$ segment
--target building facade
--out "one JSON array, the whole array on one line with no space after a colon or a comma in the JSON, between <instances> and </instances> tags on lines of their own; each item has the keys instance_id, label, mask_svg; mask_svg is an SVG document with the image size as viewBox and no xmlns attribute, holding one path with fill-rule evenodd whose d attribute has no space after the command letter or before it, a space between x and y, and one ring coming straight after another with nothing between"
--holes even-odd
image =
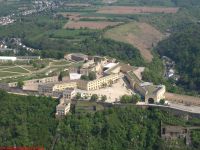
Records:
<instances>
[{"instance_id":1,"label":"building facade","mask_svg":"<svg viewBox=\"0 0 200 150\"><path fill-rule=\"evenodd\" d=\"M65 100L69 100L73 99L76 95L76 93L75 89L65 89L63 93L63 97Z\"/></svg>"},{"instance_id":2,"label":"building facade","mask_svg":"<svg viewBox=\"0 0 200 150\"><path fill-rule=\"evenodd\" d=\"M56 115L55 113L56 117L63 117L67 115L68 112L69 114L70 108L71 103L61 103L57 105L56 108Z\"/></svg>"},{"instance_id":3,"label":"building facade","mask_svg":"<svg viewBox=\"0 0 200 150\"><path fill-rule=\"evenodd\" d=\"M0 62L5 62L12 61L13 62L17 60L17 57L5 56L0 56Z\"/></svg>"},{"instance_id":4,"label":"building facade","mask_svg":"<svg viewBox=\"0 0 200 150\"><path fill-rule=\"evenodd\" d=\"M60 97L61 96L63 91L66 89L78 88L77 87L77 82L73 81L73 82L71 81L69 82L60 82L56 83L44 84L39 84L38 89L39 94L42 95L57 97Z\"/></svg>"},{"instance_id":5,"label":"building facade","mask_svg":"<svg viewBox=\"0 0 200 150\"><path fill-rule=\"evenodd\" d=\"M128 71L125 76L131 87L133 89L138 93L139 93L142 98L143 98L146 103L159 103L161 99L165 99L165 97L166 87L163 85L153 85L153 83L145 82L144 82L137 77L133 72L134 71Z\"/></svg>"},{"instance_id":6,"label":"building facade","mask_svg":"<svg viewBox=\"0 0 200 150\"><path fill-rule=\"evenodd\" d=\"M66 89L70 89L77 88L77 82L75 81L71 81L69 82L64 83L62 82L63 83L58 83L53 86L52 91L64 91Z\"/></svg>"},{"instance_id":7,"label":"building facade","mask_svg":"<svg viewBox=\"0 0 200 150\"><path fill-rule=\"evenodd\" d=\"M96 90L110 85L116 82L120 77L120 75L118 74L112 74L107 76L91 81L89 81L86 86L84 90L88 90L88 91L92 90Z\"/></svg>"}]
</instances>

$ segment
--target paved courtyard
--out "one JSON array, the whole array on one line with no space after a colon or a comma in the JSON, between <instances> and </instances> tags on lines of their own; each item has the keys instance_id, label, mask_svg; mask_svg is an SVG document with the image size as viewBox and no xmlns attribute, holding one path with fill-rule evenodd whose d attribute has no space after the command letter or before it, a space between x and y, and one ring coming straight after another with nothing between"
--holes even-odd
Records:
<instances>
[{"instance_id":1,"label":"paved courtyard","mask_svg":"<svg viewBox=\"0 0 200 150\"><path fill-rule=\"evenodd\" d=\"M91 93L105 95L107 96L107 98L106 102L112 103L113 102L119 101L120 97L125 94L129 95L133 94L133 91L129 88L127 86L123 79L121 77L118 82L114 84L110 87L105 88L97 90L91 91L89 92Z\"/></svg>"}]
</instances>

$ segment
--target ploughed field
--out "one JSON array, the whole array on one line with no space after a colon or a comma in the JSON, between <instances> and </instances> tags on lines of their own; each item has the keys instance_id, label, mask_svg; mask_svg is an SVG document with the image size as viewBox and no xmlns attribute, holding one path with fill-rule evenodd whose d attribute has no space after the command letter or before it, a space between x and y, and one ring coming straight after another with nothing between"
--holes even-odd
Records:
<instances>
[{"instance_id":1,"label":"ploughed field","mask_svg":"<svg viewBox=\"0 0 200 150\"><path fill-rule=\"evenodd\" d=\"M66 29L79 29L83 28L96 29L103 29L107 27L114 26L118 25L119 24L123 22L117 22L101 21L95 21L97 22L91 21L75 21L77 22L73 21L69 21L71 22L66 23L64 27Z\"/></svg>"},{"instance_id":2,"label":"ploughed field","mask_svg":"<svg viewBox=\"0 0 200 150\"><path fill-rule=\"evenodd\" d=\"M103 7L98 10L97 13L108 14L135 14L152 13L177 13L179 9L180 8L174 7L137 7L121 6L109 6L107 7Z\"/></svg>"},{"instance_id":3,"label":"ploughed field","mask_svg":"<svg viewBox=\"0 0 200 150\"><path fill-rule=\"evenodd\" d=\"M139 49L140 52L142 56L147 62L151 62L153 57L152 53L151 55L151 50L158 42L164 38L164 35L155 28L150 25L146 23L140 22L132 22L130 23L124 24L111 29L107 31L104 35L105 38L109 38L114 40L130 44Z\"/></svg>"}]
</instances>

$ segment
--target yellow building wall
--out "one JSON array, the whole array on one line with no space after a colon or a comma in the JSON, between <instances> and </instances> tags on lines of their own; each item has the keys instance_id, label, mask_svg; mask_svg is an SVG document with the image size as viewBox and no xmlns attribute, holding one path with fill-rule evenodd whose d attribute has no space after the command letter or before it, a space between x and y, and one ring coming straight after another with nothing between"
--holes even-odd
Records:
<instances>
[{"instance_id":1,"label":"yellow building wall","mask_svg":"<svg viewBox=\"0 0 200 150\"><path fill-rule=\"evenodd\" d=\"M58 84L54 85L53 90L54 91L62 91L67 88L77 88L77 83L75 82L68 82L70 83L66 83Z\"/></svg>"},{"instance_id":2,"label":"yellow building wall","mask_svg":"<svg viewBox=\"0 0 200 150\"><path fill-rule=\"evenodd\" d=\"M103 87L103 83L104 84L110 85L112 81L113 82L115 82L118 78L119 80L119 75L117 74L113 74L111 75L97 79L93 81L88 82L87 87L86 91L87 90L94 90L99 89Z\"/></svg>"}]
</instances>

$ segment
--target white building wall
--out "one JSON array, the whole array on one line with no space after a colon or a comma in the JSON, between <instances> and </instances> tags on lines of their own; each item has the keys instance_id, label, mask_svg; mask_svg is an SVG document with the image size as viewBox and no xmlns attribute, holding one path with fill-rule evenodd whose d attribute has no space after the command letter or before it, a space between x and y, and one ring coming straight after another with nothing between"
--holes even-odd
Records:
<instances>
[{"instance_id":1,"label":"white building wall","mask_svg":"<svg viewBox=\"0 0 200 150\"><path fill-rule=\"evenodd\" d=\"M0 56L0 61L4 61L2 62L7 61L16 61L17 59L17 57L13 57L5 56Z\"/></svg>"}]
</instances>

